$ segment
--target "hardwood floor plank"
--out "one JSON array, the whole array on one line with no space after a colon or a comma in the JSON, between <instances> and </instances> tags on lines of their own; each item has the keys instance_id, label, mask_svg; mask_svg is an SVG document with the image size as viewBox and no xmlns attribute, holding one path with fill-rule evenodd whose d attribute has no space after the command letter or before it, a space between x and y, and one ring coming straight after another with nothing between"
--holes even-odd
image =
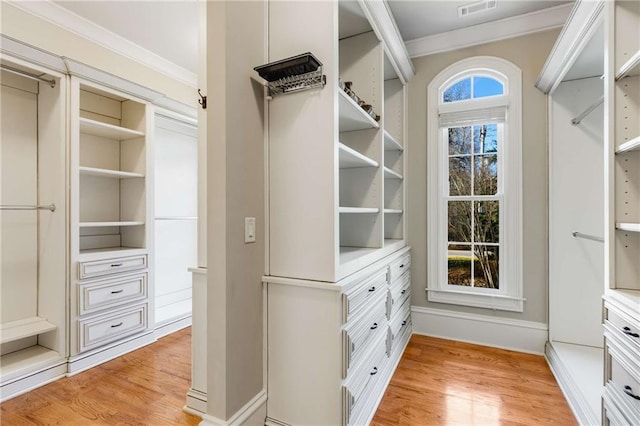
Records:
<instances>
[{"instance_id":1,"label":"hardwood floor plank","mask_svg":"<svg viewBox=\"0 0 640 426\"><path fill-rule=\"evenodd\" d=\"M438 425L576 425L575 419L543 357L442 339L413 335L374 417L371 426Z\"/></svg>"}]
</instances>

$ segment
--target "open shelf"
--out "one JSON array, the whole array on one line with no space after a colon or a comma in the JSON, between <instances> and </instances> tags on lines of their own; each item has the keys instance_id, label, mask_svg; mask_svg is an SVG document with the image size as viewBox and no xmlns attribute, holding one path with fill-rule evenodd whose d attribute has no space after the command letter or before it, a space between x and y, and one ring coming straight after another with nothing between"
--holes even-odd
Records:
<instances>
[{"instance_id":1,"label":"open shelf","mask_svg":"<svg viewBox=\"0 0 640 426\"><path fill-rule=\"evenodd\" d=\"M117 140L126 140L145 136L143 132L138 131L89 119L85 118L80 118L80 132L106 138Z\"/></svg>"},{"instance_id":2,"label":"open shelf","mask_svg":"<svg viewBox=\"0 0 640 426\"><path fill-rule=\"evenodd\" d=\"M142 221L114 221L112 222L80 222L79 226L82 228L85 227L111 227L132 226L138 226L146 224Z\"/></svg>"},{"instance_id":3,"label":"open shelf","mask_svg":"<svg viewBox=\"0 0 640 426\"><path fill-rule=\"evenodd\" d=\"M368 208L348 207L339 207L339 213L343 214L370 214L379 213L379 209L377 208Z\"/></svg>"},{"instance_id":4,"label":"open shelf","mask_svg":"<svg viewBox=\"0 0 640 426\"><path fill-rule=\"evenodd\" d=\"M342 90L338 88L339 108L339 131L341 132L368 129L375 129L379 128L379 124L368 114L352 99Z\"/></svg>"},{"instance_id":5,"label":"open shelf","mask_svg":"<svg viewBox=\"0 0 640 426\"><path fill-rule=\"evenodd\" d=\"M384 178L387 179L397 179L401 180L403 179L402 175L401 175L396 172L392 170L387 167L384 167Z\"/></svg>"},{"instance_id":6,"label":"open shelf","mask_svg":"<svg viewBox=\"0 0 640 426\"><path fill-rule=\"evenodd\" d=\"M123 171L104 169L89 167L83 167L82 165L79 169L81 175L86 175L102 177L119 179L134 178L140 178L145 176L140 173L125 172Z\"/></svg>"},{"instance_id":7,"label":"open shelf","mask_svg":"<svg viewBox=\"0 0 640 426\"><path fill-rule=\"evenodd\" d=\"M619 80L625 77L635 76L640 75L640 49L626 62L617 70L615 80Z\"/></svg>"},{"instance_id":8,"label":"open shelf","mask_svg":"<svg viewBox=\"0 0 640 426\"><path fill-rule=\"evenodd\" d=\"M25 319L6 323L0 325L0 344L1 344L37 335L55 330L57 327L45 319L38 317L33 317Z\"/></svg>"},{"instance_id":9,"label":"open shelf","mask_svg":"<svg viewBox=\"0 0 640 426\"><path fill-rule=\"evenodd\" d=\"M5 382L10 380L14 377L22 375L26 371L34 371L51 366L52 364L60 362L64 360L58 352L38 345L34 345L21 350L4 355L0 359L0 374Z\"/></svg>"},{"instance_id":10,"label":"open shelf","mask_svg":"<svg viewBox=\"0 0 640 426\"><path fill-rule=\"evenodd\" d=\"M384 130L384 147L385 151L403 151L403 147L391 136L387 130Z\"/></svg>"},{"instance_id":11,"label":"open shelf","mask_svg":"<svg viewBox=\"0 0 640 426\"><path fill-rule=\"evenodd\" d=\"M378 167L378 163L374 160L339 142L339 165L341 169L348 168L373 167Z\"/></svg>"},{"instance_id":12,"label":"open shelf","mask_svg":"<svg viewBox=\"0 0 640 426\"><path fill-rule=\"evenodd\" d=\"M640 223L625 223L617 222L616 224L616 228L617 230L633 232L640 232Z\"/></svg>"},{"instance_id":13,"label":"open shelf","mask_svg":"<svg viewBox=\"0 0 640 426\"><path fill-rule=\"evenodd\" d=\"M399 209L386 209L385 207L384 212L386 214L402 214L403 212L403 210Z\"/></svg>"},{"instance_id":14,"label":"open shelf","mask_svg":"<svg viewBox=\"0 0 640 426\"><path fill-rule=\"evenodd\" d=\"M633 151L640 151L640 136L638 136L633 139L626 142L620 145L616 150L616 154L621 154Z\"/></svg>"}]
</instances>

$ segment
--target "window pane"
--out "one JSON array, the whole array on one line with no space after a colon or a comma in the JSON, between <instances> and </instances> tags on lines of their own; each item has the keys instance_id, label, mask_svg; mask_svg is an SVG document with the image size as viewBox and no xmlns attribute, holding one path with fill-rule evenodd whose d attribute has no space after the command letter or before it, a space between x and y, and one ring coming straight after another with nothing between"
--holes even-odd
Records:
<instances>
[{"instance_id":1,"label":"window pane","mask_svg":"<svg viewBox=\"0 0 640 426\"><path fill-rule=\"evenodd\" d=\"M499 289L499 248L490 246L474 245L474 279L473 283L474 287L478 287Z\"/></svg>"},{"instance_id":2,"label":"window pane","mask_svg":"<svg viewBox=\"0 0 640 426\"><path fill-rule=\"evenodd\" d=\"M474 241L482 243L499 243L499 201L475 201L474 234Z\"/></svg>"},{"instance_id":3,"label":"window pane","mask_svg":"<svg viewBox=\"0 0 640 426\"><path fill-rule=\"evenodd\" d=\"M474 195L495 195L497 192L498 172L497 155L493 154L494 155L485 155L473 156L474 160Z\"/></svg>"},{"instance_id":4,"label":"window pane","mask_svg":"<svg viewBox=\"0 0 640 426\"><path fill-rule=\"evenodd\" d=\"M479 98L484 97L504 94L504 89L502 83L494 79L486 77L474 77L474 98Z\"/></svg>"},{"instance_id":5,"label":"window pane","mask_svg":"<svg viewBox=\"0 0 640 426\"><path fill-rule=\"evenodd\" d=\"M471 154L472 127L456 127L448 128L448 132L449 154L452 155L467 154Z\"/></svg>"},{"instance_id":6,"label":"window pane","mask_svg":"<svg viewBox=\"0 0 640 426\"><path fill-rule=\"evenodd\" d=\"M457 101L471 98L471 78L469 77L454 84L445 90L443 97L443 101L444 103Z\"/></svg>"},{"instance_id":7,"label":"window pane","mask_svg":"<svg viewBox=\"0 0 640 426\"><path fill-rule=\"evenodd\" d=\"M472 201L448 201L448 241L453 242L471 242L471 215Z\"/></svg>"},{"instance_id":8,"label":"window pane","mask_svg":"<svg viewBox=\"0 0 640 426\"><path fill-rule=\"evenodd\" d=\"M448 252L448 282L450 285L471 286L472 280L471 264L472 254L471 245L458 245L456 246L450 245Z\"/></svg>"},{"instance_id":9,"label":"window pane","mask_svg":"<svg viewBox=\"0 0 640 426\"><path fill-rule=\"evenodd\" d=\"M466 195L471 195L471 156L467 156L463 157L449 157L449 193L451 196Z\"/></svg>"},{"instance_id":10,"label":"window pane","mask_svg":"<svg viewBox=\"0 0 640 426\"><path fill-rule=\"evenodd\" d=\"M497 124L484 124L486 125L474 126L474 133L473 137L474 147L474 153L478 154L483 153L496 153L498 150Z\"/></svg>"}]
</instances>

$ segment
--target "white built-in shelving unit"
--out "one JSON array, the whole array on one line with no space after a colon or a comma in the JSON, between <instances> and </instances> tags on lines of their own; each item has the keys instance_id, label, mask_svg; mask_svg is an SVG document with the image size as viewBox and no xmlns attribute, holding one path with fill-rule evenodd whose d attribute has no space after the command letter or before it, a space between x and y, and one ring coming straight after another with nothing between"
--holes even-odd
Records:
<instances>
[{"instance_id":1,"label":"white built-in shelving unit","mask_svg":"<svg viewBox=\"0 0 640 426\"><path fill-rule=\"evenodd\" d=\"M605 187L608 206L606 213L605 251L606 255L604 319L605 353L604 361L603 424L640 424L640 406L637 401L640 397L640 341L637 337L640 331L640 39L640 1L612 1L605 3L607 34L605 85L606 118L609 124L605 133L606 151L606 168Z\"/></svg>"},{"instance_id":2,"label":"white built-in shelving unit","mask_svg":"<svg viewBox=\"0 0 640 426\"><path fill-rule=\"evenodd\" d=\"M67 342L68 337L66 324L67 304L66 293L67 283L66 160L66 80L63 74L2 54L0 60L3 69L8 66L11 71L1 70L1 110L0 203L0 231L2 245L0 263L0 399L5 400L29 390L39 383L46 383L64 376L66 372ZM55 209L39 208L49 205L55 205Z\"/></svg>"},{"instance_id":3,"label":"white built-in shelving unit","mask_svg":"<svg viewBox=\"0 0 640 426\"><path fill-rule=\"evenodd\" d=\"M266 277L269 346L267 424L334 424L353 425L368 424L411 334L410 307L410 255L405 233L406 107L406 83L413 73L410 62L402 45L389 10L373 2L340 1L336 2L269 2L269 55L272 62L309 52L321 62L327 85L300 92L274 96L269 102L268 210L269 226L268 263ZM300 381L314 384L307 393L298 391ZM313 28L299 16L314 16Z\"/></svg>"},{"instance_id":4,"label":"white built-in shelving unit","mask_svg":"<svg viewBox=\"0 0 640 426\"><path fill-rule=\"evenodd\" d=\"M110 88L72 76L71 80L70 119L71 123L70 212L70 345L69 372L73 374L154 340L150 327L153 323L153 310L152 237L152 201L153 108L145 101Z\"/></svg>"}]
</instances>

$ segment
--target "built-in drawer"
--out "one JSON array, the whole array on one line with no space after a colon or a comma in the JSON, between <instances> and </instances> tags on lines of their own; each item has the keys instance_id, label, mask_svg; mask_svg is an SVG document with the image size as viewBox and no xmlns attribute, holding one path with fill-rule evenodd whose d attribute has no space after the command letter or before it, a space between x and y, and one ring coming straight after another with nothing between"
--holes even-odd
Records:
<instances>
[{"instance_id":1,"label":"built-in drawer","mask_svg":"<svg viewBox=\"0 0 640 426\"><path fill-rule=\"evenodd\" d=\"M636 353L640 354L640 322L636 319L620 310L617 309L610 304L605 302L606 314L605 323L605 327L633 349Z\"/></svg>"},{"instance_id":2,"label":"built-in drawer","mask_svg":"<svg viewBox=\"0 0 640 426\"><path fill-rule=\"evenodd\" d=\"M360 424L358 421L371 399L377 396L373 392L380 380L384 380L383 373L385 369L387 360L385 338L377 340L367 355L366 362L361 363L345 382L343 386L343 425L355 425Z\"/></svg>"},{"instance_id":3,"label":"built-in drawer","mask_svg":"<svg viewBox=\"0 0 640 426\"><path fill-rule=\"evenodd\" d=\"M389 279L391 283L402 276L404 272L410 269L411 259L410 253L406 253L398 259L394 261L390 264L390 275Z\"/></svg>"},{"instance_id":4,"label":"built-in drawer","mask_svg":"<svg viewBox=\"0 0 640 426\"><path fill-rule=\"evenodd\" d=\"M87 282L83 282L78 285L79 315L83 315L95 312L103 309L112 308L147 298L147 273L134 274Z\"/></svg>"},{"instance_id":5,"label":"built-in drawer","mask_svg":"<svg viewBox=\"0 0 640 426\"><path fill-rule=\"evenodd\" d=\"M115 258L95 260L93 261L79 262L79 279L84 279L118 273L147 268L147 255L143 254L141 255Z\"/></svg>"},{"instance_id":6,"label":"built-in drawer","mask_svg":"<svg viewBox=\"0 0 640 426\"><path fill-rule=\"evenodd\" d=\"M374 274L366 279L360 284L350 288L342 294L343 304L343 322L347 323L361 310L366 308L370 300L376 299L379 294L384 293L386 294L388 286L387 281L387 269L383 269Z\"/></svg>"},{"instance_id":7,"label":"built-in drawer","mask_svg":"<svg viewBox=\"0 0 640 426\"><path fill-rule=\"evenodd\" d=\"M603 426L627 426L640 424L640 418L633 419L625 417L625 415L614 401L619 399L621 395L617 395L609 384L605 388L603 394L603 401L604 417Z\"/></svg>"},{"instance_id":8,"label":"built-in drawer","mask_svg":"<svg viewBox=\"0 0 640 426\"><path fill-rule=\"evenodd\" d=\"M404 304L398 309L398 313L393 316L389 324L387 343L387 352L390 357L397 347L400 342L400 337L404 335L405 330L411 326L411 316L410 303L407 299Z\"/></svg>"},{"instance_id":9,"label":"built-in drawer","mask_svg":"<svg viewBox=\"0 0 640 426\"><path fill-rule=\"evenodd\" d=\"M607 370L607 386L614 397L614 402L628 418L636 418L640 419L640 374L639 355L636 351L631 351L616 341L615 338L605 331L606 353L607 360L609 367Z\"/></svg>"},{"instance_id":10,"label":"built-in drawer","mask_svg":"<svg viewBox=\"0 0 640 426\"><path fill-rule=\"evenodd\" d=\"M388 310L387 312L389 320L395 315L398 310L410 296L411 278L410 272L408 270L402 277L401 284L389 287Z\"/></svg>"},{"instance_id":11,"label":"built-in drawer","mask_svg":"<svg viewBox=\"0 0 640 426\"><path fill-rule=\"evenodd\" d=\"M146 303L123 310L78 321L79 347L80 352L95 348L108 343L144 330L147 328L147 314L148 308Z\"/></svg>"},{"instance_id":12,"label":"built-in drawer","mask_svg":"<svg viewBox=\"0 0 640 426\"><path fill-rule=\"evenodd\" d=\"M384 294L380 293L377 299L372 300L372 305L370 309L355 317L345 325L342 332L343 336L343 367L342 378L345 379L353 367L357 365L370 346L377 340L379 335L384 335L387 328L386 307Z\"/></svg>"}]
</instances>

